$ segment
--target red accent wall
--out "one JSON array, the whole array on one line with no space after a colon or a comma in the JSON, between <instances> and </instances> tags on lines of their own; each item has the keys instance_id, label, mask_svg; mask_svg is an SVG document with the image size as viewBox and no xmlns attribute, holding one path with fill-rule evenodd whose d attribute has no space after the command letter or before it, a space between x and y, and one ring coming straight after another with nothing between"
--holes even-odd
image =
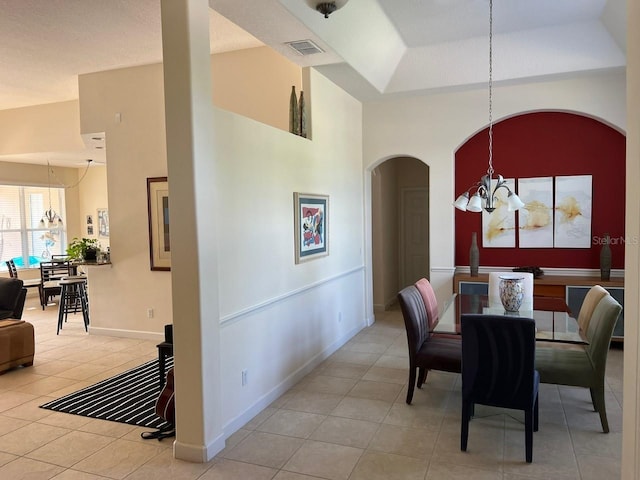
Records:
<instances>
[{"instance_id":1,"label":"red accent wall","mask_svg":"<svg viewBox=\"0 0 640 480\"><path fill-rule=\"evenodd\" d=\"M455 249L455 265L469 265L469 250L472 232L478 232L480 266L530 266L576 268L599 268L600 245L597 240L608 232L612 240L612 268L624 269L625 189L625 135L596 120L576 114L555 112L538 112L525 114L510 118L493 125L493 163L495 172L506 178L523 178L568 175L592 174L592 247L587 249L545 248L482 248L481 241L482 223L480 214L455 210L456 251ZM488 166L488 131L485 129L475 135L459 148L455 157L455 195L462 193L485 174Z\"/></svg>"}]
</instances>

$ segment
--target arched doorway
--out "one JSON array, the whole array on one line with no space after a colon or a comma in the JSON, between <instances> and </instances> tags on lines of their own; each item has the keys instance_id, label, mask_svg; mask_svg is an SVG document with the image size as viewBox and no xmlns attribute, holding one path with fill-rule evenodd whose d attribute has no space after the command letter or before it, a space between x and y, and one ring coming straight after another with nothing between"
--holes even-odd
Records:
<instances>
[{"instance_id":1,"label":"arched doorway","mask_svg":"<svg viewBox=\"0 0 640 480\"><path fill-rule=\"evenodd\" d=\"M371 181L372 221L373 300L374 310L386 310L394 303L399 290L422 277L429 278L430 267L429 254L429 166L415 158L400 156L386 160L372 171Z\"/></svg>"}]
</instances>

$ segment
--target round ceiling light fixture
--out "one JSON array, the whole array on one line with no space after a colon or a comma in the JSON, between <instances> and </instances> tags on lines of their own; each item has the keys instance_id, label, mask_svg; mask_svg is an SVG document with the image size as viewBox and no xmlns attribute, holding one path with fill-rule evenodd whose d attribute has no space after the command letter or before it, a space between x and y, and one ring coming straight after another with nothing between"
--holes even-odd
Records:
<instances>
[{"instance_id":1,"label":"round ceiling light fixture","mask_svg":"<svg viewBox=\"0 0 640 480\"><path fill-rule=\"evenodd\" d=\"M337 10L341 8L346 4L348 0L321 1L315 0L307 0L307 3L310 7L324 15L325 18L328 18L330 14Z\"/></svg>"}]
</instances>

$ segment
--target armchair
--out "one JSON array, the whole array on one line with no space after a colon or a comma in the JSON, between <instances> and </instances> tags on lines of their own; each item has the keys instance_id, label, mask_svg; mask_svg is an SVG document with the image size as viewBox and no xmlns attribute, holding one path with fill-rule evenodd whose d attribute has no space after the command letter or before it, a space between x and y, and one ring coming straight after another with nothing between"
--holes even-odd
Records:
<instances>
[{"instance_id":1,"label":"armchair","mask_svg":"<svg viewBox=\"0 0 640 480\"><path fill-rule=\"evenodd\" d=\"M0 278L0 320L9 318L20 319L22 316L27 290L23 286L23 281L16 278Z\"/></svg>"},{"instance_id":2,"label":"armchair","mask_svg":"<svg viewBox=\"0 0 640 480\"><path fill-rule=\"evenodd\" d=\"M20 366L29 366L33 364L34 350L34 329L32 324L21 320L27 290L23 286L22 280L15 278L4 278L0 279L0 375L12 368Z\"/></svg>"}]
</instances>

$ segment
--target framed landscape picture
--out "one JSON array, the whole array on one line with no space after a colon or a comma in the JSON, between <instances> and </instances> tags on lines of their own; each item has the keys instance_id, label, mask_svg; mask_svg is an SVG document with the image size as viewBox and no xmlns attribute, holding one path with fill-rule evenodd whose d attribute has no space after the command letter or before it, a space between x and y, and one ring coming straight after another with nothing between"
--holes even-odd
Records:
<instances>
[{"instance_id":1,"label":"framed landscape picture","mask_svg":"<svg viewBox=\"0 0 640 480\"><path fill-rule=\"evenodd\" d=\"M294 192L294 226L295 260L296 264L324 256L329 255L328 240L329 195L306 194Z\"/></svg>"},{"instance_id":2,"label":"framed landscape picture","mask_svg":"<svg viewBox=\"0 0 640 480\"><path fill-rule=\"evenodd\" d=\"M171 264L171 254L169 234L169 205L168 184L167 177L153 177L147 179L148 214L149 222L150 264L152 270L170 270Z\"/></svg>"}]
</instances>

